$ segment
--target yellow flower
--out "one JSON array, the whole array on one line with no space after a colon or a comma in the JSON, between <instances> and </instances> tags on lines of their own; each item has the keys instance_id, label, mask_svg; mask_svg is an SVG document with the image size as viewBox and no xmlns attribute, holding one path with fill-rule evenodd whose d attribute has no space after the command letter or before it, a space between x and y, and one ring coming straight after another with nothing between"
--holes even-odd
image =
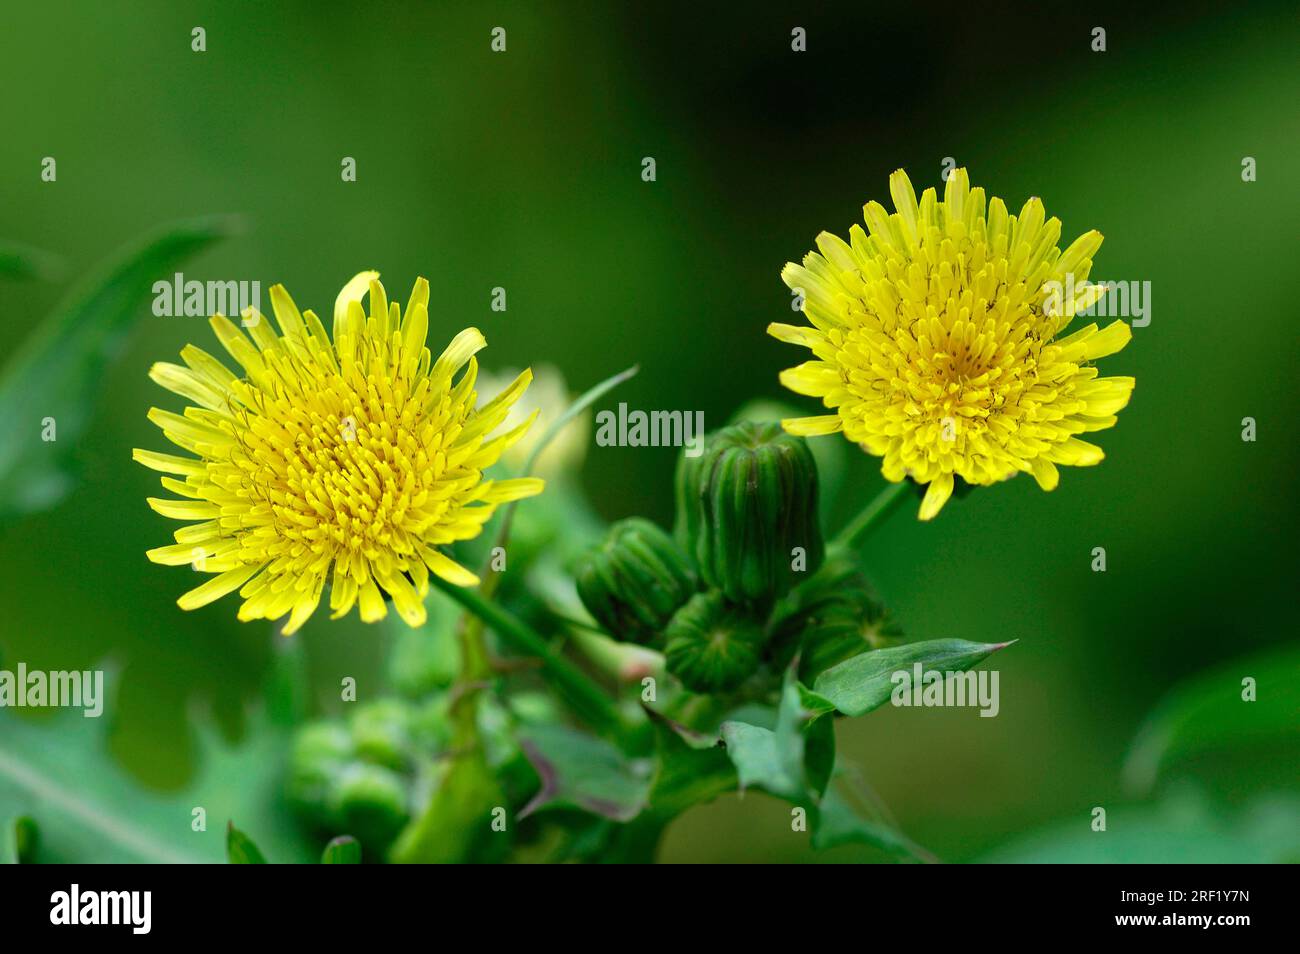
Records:
<instances>
[{"instance_id":1,"label":"yellow flower","mask_svg":"<svg viewBox=\"0 0 1300 954\"><path fill-rule=\"evenodd\" d=\"M848 243L824 231L802 265L787 263L781 278L804 297L802 310L813 328L773 323L767 331L780 340L809 348L816 358L782 373L781 383L796 393L820 398L835 414L782 421L787 432L809 436L839 432L882 460L882 474L894 483L908 477L928 487L918 515L925 521L936 515L953 492L955 475L974 485L988 485L1028 471L1045 491L1057 487L1057 465L1093 465L1103 459L1103 450L1076 435L1112 427L1136 384L1132 377L1100 378L1091 361L1121 350L1131 338L1129 327L1120 320L1101 330L1093 323L1064 338L1056 338L1075 315L1101 299L1107 288L1085 282L1103 236L1089 230L1061 253L1059 219L1045 219L1042 201L1032 197L1017 216L1009 216L1002 200L971 188L965 169L950 173L942 202L931 187L918 202L908 176L900 169L889 178L896 212L891 214L873 200L863 209L870 234L855 224Z\"/></svg>"},{"instance_id":2,"label":"yellow flower","mask_svg":"<svg viewBox=\"0 0 1300 954\"><path fill-rule=\"evenodd\" d=\"M186 611L200 607L238 589L243 599L240 620L289 618L282 632L292 634L313 614L328 581L334 619L359 602L361 619L370 623L386 616L384 590L409 626L423 624L429 571L456 585L475 585L478 578L437 548L478 535L499 504L540 493L541 479L485 480L482 472L527 431L534 418L490 439L532 380L527 369L492 400L475 409L476 354L487 342L475 327L460 332L435 361L426 346L428 282L418 279L404 313L396 302L389 304L376 272L363 272L347 284L335 303L332 340L313 311L300 312L282 285L269 290L280 334L253 308L242 312L248 335L220 314L209 322L221 344L242 369L242 377L193 344L180 352L185 365L158 363L149 371L153 381L195 403L180 415L154 408L148 415L170 441L197 458L134 450L135 460L166 475L161 484L182 499L149 499L150 507L164 516L194 522L174 532L176 544L147 552L156 564L185 565L215 575L177 601ZM368 288L369 316L360 303Z\"/></svg>"}]
</instances>

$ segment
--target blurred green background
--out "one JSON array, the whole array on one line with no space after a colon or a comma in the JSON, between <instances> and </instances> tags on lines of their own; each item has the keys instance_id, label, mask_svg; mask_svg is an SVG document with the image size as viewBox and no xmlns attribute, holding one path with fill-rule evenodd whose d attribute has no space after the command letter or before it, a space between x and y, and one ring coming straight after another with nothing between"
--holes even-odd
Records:
<instances>
[{"instance_id":1,"label":"blurred green background","mask_svg":"<svg viewBox=\"0 0 1300 954\"><path fill-rule=\"evenodd\" d=\"M1020 642L1000 656L1002 714L890 708L839 726L840 743L914 838L947 860L973 859L1053 820L1086 826L1091 807L1126 805L1119 769L1145 714L1183 677L1295 638L1297 415L1295 256L1300 85L1295 8L1261 3L1211 17L1208 4L1139 13L1123 5L1053 11L1030 5L963 12L860 3L818 13L666 4L107 4L80 2L10 7L0 49L5 134L0 137L0 234L62 256L63 281L0 283L0 328L11 353L79 275L159 223L208 212L242 213L248 230L184 266L186 278L283 282L301 305L327 315L339 286L361 268L377 268L398 300L418 274L433 283L430 341L475 323L488 336L485 368L554 363L579 390L635 362L643 371L617 394L634 407L701 410L712 428L752 397L783 397L775 376L803 354L764 335L766 323L792 319L780 266L803 255L823 228L845 236L868 199L886 200L889 171L905 166L918 188L938 184L945 156L1014 209L1033 194L1064 222L1063 240L1095 227L1107 236L1092 277L1152 282L1152 320L1104 370L1138 378L1132 404L1100 439L1108 459L1097 469L1068 469L1052 495L1024 479L973 494L922 526L907 507L872 538L866 557L880 588L912 636ZM146 785L176 788L195 772L194 715L210 711L236 741L275 648L268 628L236 623L230 599L186 616L173 602L189 582L144 558L173 528L144 505L158 480L130 460L131 447L164 448L145 410L180 403L147 381L148 365L213 338L202 319L153 317L145 309L75 451L85 482L57 508L0 531L0 659L49 670L113 662L122 674L109 722L112 754ZM787 806L758 795L697 808L669 830L666 860L803 860L814 856L789 831ZM582 481L603 516L670 518L672 450L590 447ZM301 638L322 687L348 671L367 687L380 678L385 636L354 621L307 627ZM1228 811L1259 791L1297 787L1295 752L1284 758L1194 759L1179 768ZM877 461L858 459L834 506L846 517L881 487ZM492 27L507 28L507 53L489 50ZM790 51L792 27L807 28L808 52ZM489 310L492 287L507 288L508 311ZM1093 547L1107 548L1108 572L1090 571ZM1091 52L1092 27L1107 28L1107 52ZM57 158L57 183L39 179L44 156ZM357 182L340 181L341 158L356 158ZM1258 420L1258 442L1240 440L1244 416ZM207 29L207 52L191 52L192 27ZM1244 156L1257 158L1258 182L1241 181ZM641 181L644 156L656 158L657 182ZM869 857L848 847L822 858Z\"/></svg>"}]
</instances>

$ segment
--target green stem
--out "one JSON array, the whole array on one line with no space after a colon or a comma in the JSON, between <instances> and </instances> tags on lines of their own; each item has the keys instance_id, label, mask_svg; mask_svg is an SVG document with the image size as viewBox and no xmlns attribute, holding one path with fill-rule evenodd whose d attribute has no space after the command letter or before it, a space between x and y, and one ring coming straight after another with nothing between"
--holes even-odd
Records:
<instances>
[{"instance_id":1,"label":"green stem","mask_svg":"<svg viewBox=\"0 0 1300 954\"><path fill-rule=\"evenodd\" d=\"M516 649L540 659L544 671L560 693L579 716L598 729L621 735L627 728L626 722L613 702L600 686L556 651L544 638L515 616L483 598L476 589L457 586L431 574L430 581Z\"/></svg>"},{"instance_id":2,"label":"green stem","mask_svg":"<svg viewBox=\"0 0 1300 954\"><path fill-rule=\"evenodd\" d=\"M853 548L863 541L872 529L886 518L906 496L910 488L908 481L904 480L887 486L850 521L831 543L834 547Z\"/></svg>"}]
</instances>

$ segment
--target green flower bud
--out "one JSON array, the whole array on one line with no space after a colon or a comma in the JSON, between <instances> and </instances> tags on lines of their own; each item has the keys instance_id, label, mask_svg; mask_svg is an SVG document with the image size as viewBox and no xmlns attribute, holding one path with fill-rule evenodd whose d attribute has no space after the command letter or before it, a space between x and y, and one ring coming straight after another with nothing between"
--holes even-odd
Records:
<instances>
[{"instance_id":1,"label":"green flower bud","mask_svg":"<svg viewBox=\"0 0 1300 954\"><path fill-rule=\"evenodd\" d=\"M316 722L304 726L296 733L290 758L288 789L290 801L309 817L323 822L328 811L326 805L336 781L354 754L351 735L344 727L334 722Z\"/></svg>"},{"instance_id":2,"label":"green flower bud","mask_svg":"<svg viewBox=\"0 0 1300 954\"><path fill-rule=\"evenodd\" d=\"M777 664L785 664L797 649L800 653L800 676L806 680L851 657L892 644L902 636L902 632L878 598L868 579L852 559L840 558L826 564L819 573L792 592L774 622L772 640L774 651L783 657Z\"/></svg>"},{"instance_id":3,"label":"green flower bud","mask_svg":"<svg viewBox=\"0 0 1300 954\"><path fill-rule=\"evenodd\" d=\"M736 688L757 669L764 640L763 626L740 608L729 605L720 593L713 591L694 595L673 617L667 629L666 663L668 671L679 678L686 687L698 693L716 693Z\"/></svg>"},{"instance_id":4,"label":"green flower bud","mask_svg":"<svg viewBox=\"0 0 1300 954\"><path fill-rule=\"evenodd\" d=\"M350 721L351 736L357 753L360 759L401 771L406 768L410 759L412 715L410 704L395 698L384 698L357 706Z\"/></svg>"},{"instance_id":5,"label":"green flower bud","mask_svg":"<svg viewBox=\"0 0 1300 954\"><path fill-rule=\"evenodd\" d=\"M410 820L408 786L400 775L384 767L362 763L353 763L345 768L332 793L330 808L340 827L367 845L387 846Z\"/></svg>"},{"instance_id":6,"label":"green flower bud","mask_svg":"<svg viewBox=\"0 0 1300 954\"><path fill-rule=\"evenodd\" d=\"M693 459L682 455L677 472L677 541L694 557L703 579L734 602L770 603L819 568L825 554L818 515L818 477L813 457L803 439L783 432L778 423L744 422L721 429L710 437L702 455Z\"/></svg>"},{"instance_id":7,"label":"green flower bud","mask_svg":"<svg viewBox=\"0 0 1300 954\"><path fill-rule=\"evenodd\" d=\"M684 556L665 532L649 521L630 517L613 525L601 546L589 552L580 562L575 575L579 596L590 613L612 635L621 640L648 643L658 640L671 617L697 589L696 580Z\"/></svg>"}]
</instances>

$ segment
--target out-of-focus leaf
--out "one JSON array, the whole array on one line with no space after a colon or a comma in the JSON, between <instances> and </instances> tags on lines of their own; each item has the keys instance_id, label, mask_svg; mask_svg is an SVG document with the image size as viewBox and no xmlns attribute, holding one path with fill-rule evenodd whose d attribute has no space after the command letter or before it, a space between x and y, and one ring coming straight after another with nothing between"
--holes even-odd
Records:
<instances>
[{"instance_id":1,"label":"out-of-focus leaf","mask_svg":"<svg viewBox=\"0 0 1300 954\"><path fill-rule=\"evenodd\" d=\"M321 860L321 864L359 864L361 860L361 849L360 844L353 836L346 835L333 838L327 845L323 852Z\"/></svg>"},{"instance_id":2,"label":"out-of-focus leaf","mask_svg":"<svg viewBox=\"0 0 1300 954\"><path fill-rule=\"evenodd\" d=\"M578 808L617 821L626 822L637 816L647 804L652 768L648 760L627 759L608 741L561 726L532 726L521 734L520 744L541 780L541 789L521 813L521 818L549 806Z\"/></svg>"},{"instance_id":3,"label":"out-of-focus leaf","mask_svg":"<svg viewBox=\"0 0 1300 954\"><path fill-rule=\"evenodd\" d=\"M914 672L913 666L920 663L923 674L933 671L941 673L963 671L975 666L993 652L1006 647L1012 643L985 644L956 639L945 639L913 643L870 651L851 658L821 673L814 682L813 691L845 715L857 716L873 710L889 700L895 686L893 676L898 671Z\"/></svg>"},{"instance_id":4,"label":"out-of-focus leaf","mask_svg":"<svg viewBox=\"0 0 1300 954\"><path fill-rule=\"evenodd\" d=\"M651 712L650 717L655 730L656 748L655 770L648 797L649 811L666 821L695 805L705 803L736 787L737 781L736 771L717 737L709 737L689 730Z\"/></svg>"},{"instance_id":5,"label":"out-of-focus leaf","mask_svg":"<svg viewBox=\"0 0 1300 954\"><path fill-rule=\"evenodd\" d=\"M162 794L144 789L119 767L108 753L104 719L84 718L80 709L65 710L51 719L35 721L17 716L14 709L0 709L0 803L8 811L28 815L40 827L40 861L58 863L219 862L225 858L225 839L220 819L238 818L273 857L282 862L309 862L318 858L318 849L302 837L280 792L287 737L258 711L248 717L244 741L235 748L225 744L211 725L201 722L197 733L198 767L195 777L183 790ZM198 808L203 810L204 830L196 830Z\"/></svg>"},{"instance_id":6,"label":"out-of-focus leaf","mask_svg":"<svg viewBox=\"0 0 1300 954\"><path fill-rule=\"evenodd\" d=\"M1222 864L1235 863L1300 863L1300 797L1293 793L1275 793L1257 797L1236 814L1224 811L1193 791L1180 791L1157 806L1117 807L1108 812L1105 831L1092 831L1092 813L1081 810L1075 818L1022 837L977 860L992 863Z\"/></svg>"},{"instance_id":7,"label":"out-of-focus leaf","mask_svg":"<svg viewBox=\"0 0 1300 954\"><path fill-rule=\"evenodd\" d=\"M226 847L228 862L232 864L267 864L266 859L251 839L245 834L234 826L233 822L228 822Z\"/></svg>"},{"instance_id":8,"label":"out-of-focus leaf","mask_svg":"<svg viewBox=\"0 0 1300 954\"><path fill-rule=\"evenodd\" d=\"M39 837L39 830L34 820L27 816L19 816L6 821L0 834L0 864L27 864L34 863Z\"/></svg>"},{"instance_id":9,"label":"out-of-focus leaf","mask_svg":"<svg viewBox=\"0 0 1300 954\"><path fill-rule=\"evenodd\" d=\"M70 469L71 452L90 415L104 367L116 351L125 332L145 310L154 282L171 274L179 263L233 231L233 221L225 217L206 217L172 225L133 248L84 283L47 317L0 373L0 523L54 506L70 489L74 481ZM46 419L53 419L55 440L42 439Z\"/></svg>"},{"instance_id":10,"label":"out-of-focus leaf","mask_svg":"<svg viewBox=\"0 0 1300 954\"><path fill-rule=\"evenodd\" d=\"M1125 786L1138 794L1151 791L1163 767L1176 758L1242 746L1254 746L1273 741L1300 741L1300 650L1290 647L1248 657L1197 676L1175 687L1150 715L1135 740L1124 767ZM1244 679L1253 679L1254 702L1245 699Z\"/></svg>"},{"instance_id":11,"label":"out-of-focus leaf","mask_svg":"<svg viewBox=\"0 0 1300 954\"><path fill-rule=\"evenodd\" d=\"M927 861L934 860L924 849L917 845L891 823L884 819L870 816L855 808L832 784L816 808L812 828L812 844L815 849L822 850L844 844L859 843L878 848L898 858Z\"/></svg>"},{"instance_id":12,"label":"out-of-focus leaf","mask_svg":"<svg viewBox=\"0 0 1300 954\"><path fill-rule=\"evenodd\" d=\"M20 243L0 239L0 277L29 278L46 279L56 277L60 267L60 259L51 253Z\"/></svg>"}]
</instances>

